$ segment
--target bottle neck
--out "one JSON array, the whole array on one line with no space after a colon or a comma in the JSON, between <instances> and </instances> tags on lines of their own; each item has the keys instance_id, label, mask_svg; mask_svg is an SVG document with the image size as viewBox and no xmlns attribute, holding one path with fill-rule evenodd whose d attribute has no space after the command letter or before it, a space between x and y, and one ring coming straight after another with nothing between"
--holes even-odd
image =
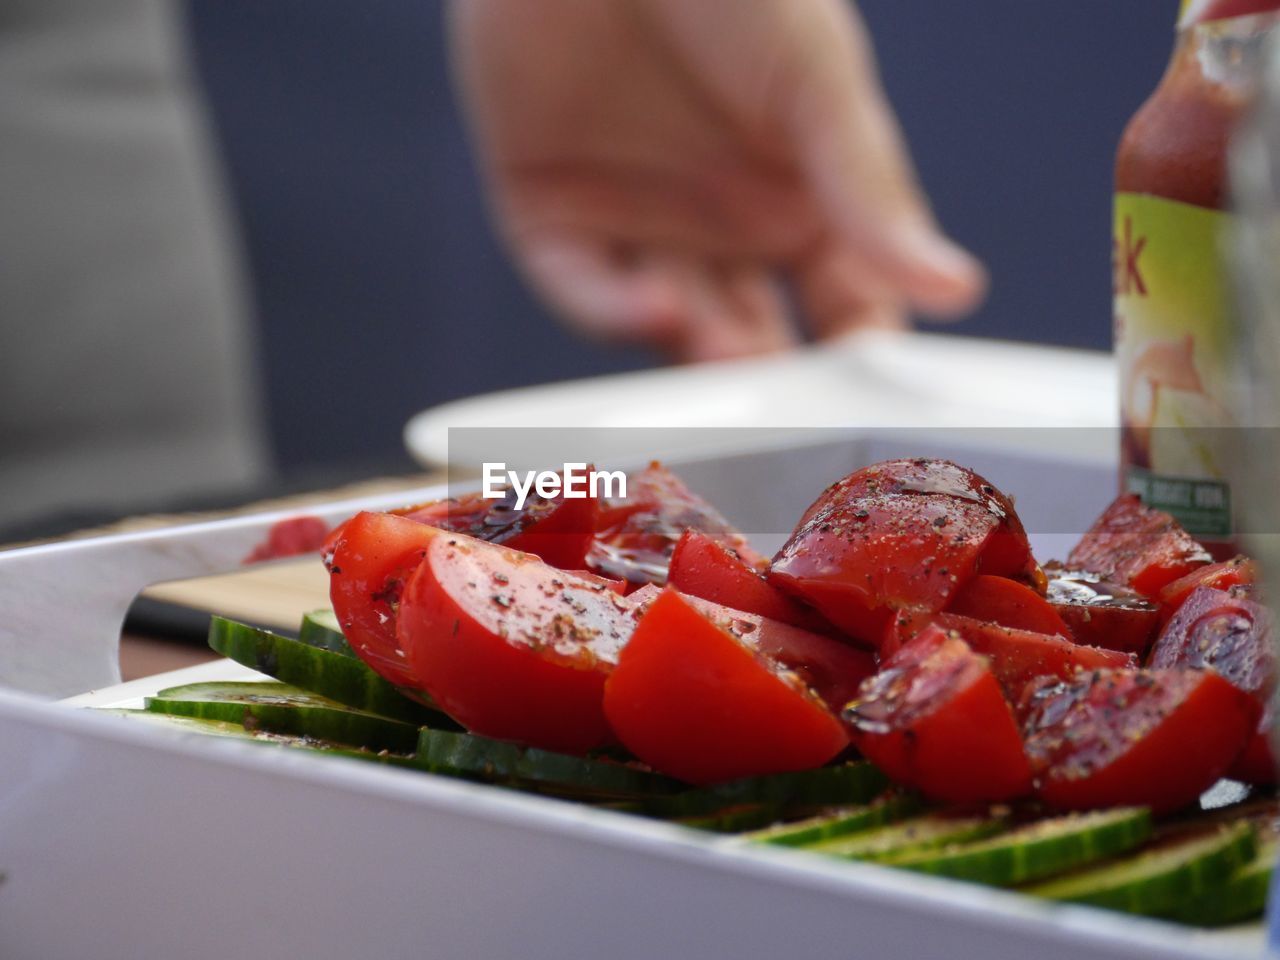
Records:
<instances>
[{"instance_id":1,"label":"bottle neck","mask_svg":"<svg viewBox=\"0 0 1280 960\"><path fill-rule=\"evenodd\" d=\"M1179 29L1205 23L1280 11L1280 0L1181 0L1181 5L1178 22Z\"/></svg>"}]
</instances>

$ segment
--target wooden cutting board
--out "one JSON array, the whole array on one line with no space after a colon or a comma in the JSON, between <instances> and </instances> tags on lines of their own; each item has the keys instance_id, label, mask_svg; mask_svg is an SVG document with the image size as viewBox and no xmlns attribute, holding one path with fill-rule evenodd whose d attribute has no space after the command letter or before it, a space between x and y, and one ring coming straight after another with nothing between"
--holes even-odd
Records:
<instances>
[{"instance_id":1,"label":"wooden cutting board","mask_svg":"<svg viewBox=\"0 0 1280 960\"><path fill-rule=\"evenodd\" d=\"M144 591L142 597L208 614L212 613L294 633L304 613L328 606L328 576L318 556L307 556L235 572L154 586ZM444 473L372 480L346 487L277 500L256 503L228 513L130 518L105 530L85 531L77 536L146 529L246 513L302 508L309 504L416 489L445 480ZM121 645L121 673L126 681L217 658L207 647L178 642L163 636L124 635Z\"/></svg>"},{"instance_id":2,"label":"wooden cutting board","mask_svg":"<svg viewBox=\"0 0 1280 960\"><path fill-rule=\"evenodd\" d=\"M328 590L329 579L319 557L309 556L249 570L155 586L144 592L144 597L270 627L296 631L303 614L329 605Z\"/></svg>"}]
</instances>

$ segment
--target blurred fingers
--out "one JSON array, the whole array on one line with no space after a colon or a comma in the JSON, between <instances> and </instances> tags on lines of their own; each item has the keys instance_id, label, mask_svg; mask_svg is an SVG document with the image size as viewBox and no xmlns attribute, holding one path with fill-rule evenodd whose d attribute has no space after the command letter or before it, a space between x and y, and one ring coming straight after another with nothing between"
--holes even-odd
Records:
<instances>
[{"instance_id":1,"label":"blurred fingers","mask_svg":"<svg viewBox=\"0 0 1280 960\"><path fill-rule=\"evenodd\" d=\"M796 291L810 329L817 339L829 339L845 335L859 329L904 329L908 324L907 310L901 294L885 281L877 269L854 254L828 245L817 250L798 265L794 273Z\"/></svg>"},{"instance_id":2,"label":"blurred fingers","mask_svg":"<svg viewBox=\"0 0 1280 960\"><path fill-rule=\"evenodd\" d=\"M832 233L857 253L912 305L931 314L952 315L971 309L982 297L986 284L985 270L975 258L942 234L935 222L914 173L900 129L882 90L863 25L852 6L839 0L805 0L826 5L828 29L813 39L813 51L799 77L789 120L802 168L820 204L825 208Z\"/></svg>"},{"instance_id":3,"label":"blurred fingers","mask_svg":"<svg viewBox=\"0 0 1280 960\"><path fill-rule=\"evenodd\" d=\"M526 235L516 243L518 256L534 289L568 322L581 332L604 340L649 343L676 360L687 362L714 360L778 351L795 343L784 300L769 275L762 267L738 265L723 267L689 256L664 252L623 253L601 242L582 237Z\"/></svg>"}]
</instances>

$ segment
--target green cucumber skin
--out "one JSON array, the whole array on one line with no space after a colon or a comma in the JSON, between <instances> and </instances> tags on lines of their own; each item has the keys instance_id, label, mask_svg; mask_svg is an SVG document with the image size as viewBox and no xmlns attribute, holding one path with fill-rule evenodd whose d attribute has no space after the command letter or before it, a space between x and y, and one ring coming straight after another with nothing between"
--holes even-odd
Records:
<instances>
[{"instance_id":1,"label":"green cucumber skin","mask_svg":"<svg viewBox=\"0 0 1280 960\"><path fill-rule=\"evenodd\" d=\"M420 768L428 771L499 783L524 783L539 790L562 796L628 799L678 789L678 783L662 776L619 764L526 747L477 735L424 728L420 731L415 762Z\"/></svg>"},{"instance_id":2,"label":"green cucumber skin","mask_svg":"<svg viewBox=\"0 0 1280 960\"><path fill-rule=\"evenodd\" d=\"M201 735L228 738L279 748L302 750L325 756L331 756L397 765L408 765L411 758L406 756L360 750L310 737L248 729L239 724L224 720L170 714L141 709L92 708L102 713L126 717Z\"/></svg>"},{"instance_id":3,"label":"green cucumber skin","mask_svg":"<svg viewBox=\"0 0 1280 960\"><path fill-rule=\"evenodd\" d=\"M1176 917L1184 906L1195 901L1225 881L1256 854L1255 834L1251 825L1241 823L1206 836L1198 835L1173 845L1163 844L1140 852L1125 860L1114 861L1023 888L1024 892L1046 898L1085 904L1141 915Z\"/></svg>"},{"instance_id":4,"label":"green cucumber skin","mask_svg":"<svg viewBox=\"0 0 1280 960\"><path fill-rule=\"evenodd\" d=\"M801 848L821 855L849 859L880 861L888 857L921 850L931 850L945 845L984 838L1003 831L1007 826L1007 819L994 815L962 817L933 814L902 821L875 829L819 842Z\"/></svg>"},{"instance_id":5,"label":"green cucumber skin","mask_svg":"<svg viewBox=\"0 0 1280 960\"><path fill-rule=\"evenodd\" d=\"M919 799L912 795L893 795L859 807L845 808L795 822L779 824L743 835L742 839L757 843L796 847L806 846L891 823L917 811L921 805Z\"/></svg>"},{"instance_id":6,"label":"green cucumber skin","mask_svg":"<svg viewBox=\"0 0 1280 960\"><path fill-rule=\"evenodd\" d=\"M749 804L740 807L730 808L707 816L683 818L676 819L672 822L688 827L717 833L734 834L763 827L773 822L776 818L776 810L768 804Z\"/></svg>"},{"instance_id":7,"label":"green cucumber skin","mask_svg":"<svg viewBox=\"0 0 1280 960\"><path fill-rule=\"evenodd\" d=\"M808 810L867 803L887 788L888 782L881 772L868 763L860 761L837 766L748 778L656 798L649 811L659 816L674 818L707 816L725 808L748 804L772 805L780 815L792 810Z\"/></svg>"},{"instance_id":8,"label":"green cucumber skin","mask_svg":"<svg viewBox=\"0 0 1280 960\"><path fill-rule=\"evenodd\" d=\"M1280 848L1274 842L1260 846L1254 859L1235 873L1224 883L1181 905L1170 918L1186 923L1208 927L1219 927L1248 921L1263 915L1267 904L1272 876Z\"/></svg>"},{"instance_id":9,"label":"green cucumber skin","mask_svg":"<svg viewBox=\"0 0 1280 960\"><path fill-rule=\"evenodd\" d=\"M443 714L410 700L359 660L215 616L210 621L209 646L217 652L255 670L354 708L411 724L457 727L455 723Z\"/></svg>"},{"instance_id":10,"label":"green cucumber skin","mask_svg":"<svg viewBox=\"0 0 1280 960\"><path fill-rule=\"evenodd\" d=\"M375 752L386 751L406 755L412 754L416 748L419 728L415 725L354 711L320 706L185 700L156 698L147 698L147 710L171 715L237 722L251 730L261 730L276 734L315 738Z\"/></svg>"},{"instance_id":11,"label":"green cucumber skin","mask_svg":"<svg viewBox=\"0 0 1280 960\"><path fill-rule=\"evenodd\" d=\"M163 700L189 700L207 702L246 703L269 703L291 705L341 707L338 704L298 687L276 681L252 681L213 681L181 685L162 689L155 694L155 698Z\"/></svg>"},{"instance_id":12,"label":"green cucumber skin","mask_svg":"<svg viewBox=\"0 0 1280 960\"><path fill-rule=\"evenodd\" d=\"M332 610L324 609L305 614L299 630L298 640L305 644L355 659L357 655L342 632L336 615Z\"/></svg>"},{"instance_id":13,"label":"green cucumber skin","mask_svg":"<svg viewBox=\"0 0 1280 960\"><path fill-rule=\"evenodd\" d=\"M1008 887L1041 879L1127 852L1146 841L1151 836L1152 824L1149 810L1138 809L1042 821L991 838L930 851L921 851L884 857L879 862L916 871L995 886ZM1039 837L1034 834L1048 828L1052 835ZM1055 824L1062 824L1062 831L1053 830Z\"/></svg>"}]
</instances>

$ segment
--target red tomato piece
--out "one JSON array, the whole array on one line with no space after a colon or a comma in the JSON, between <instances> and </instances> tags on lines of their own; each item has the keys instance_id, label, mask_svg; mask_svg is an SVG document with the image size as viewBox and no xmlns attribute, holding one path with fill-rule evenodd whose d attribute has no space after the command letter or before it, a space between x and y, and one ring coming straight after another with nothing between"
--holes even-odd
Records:
<instances>
[{"instance_id":1,"label":"red tomato piece","mask_svg":"<svg viewBox=\"0 0 1280 960\"><path fill-rule=\"evenodd\" d=\"M1156 597L1161 589L1173 581L1210 562L1212 558L1169 514L1145 506L1135 494L1125 494L1114 501L1095 522L1066 559L1069 567L1094 573L1104 580L1113 580L1129 586L1148 598Z\"/></svg>"},{"instance_id":2,"label":"red tomato piece","mask_svg":"<svg viewBox=\"0 0 1280 960\"><path fill-rule=\"evenodd\" d=\"M1221 589L1199 587L1193 591L1166 625L1152 651L1150 662L1151 667L1211 667L1237 688L1253 696L1264 712L1253 740L1228 773L1234 778L1257 784L1270 784L1276 782L1276 763L1270 747L1271 716L1268 707L1277 682L1276 657L1273 646L1273 618L1269 608L1248 599L1235 597Z\"/></svg>"},{"instance_id":3,"label":"red tomato piece","mask_svg":"<svg viewBox=\"0 0 1280 960\"><path fill-rule=\"evenodd\" d=\"M895 619L896 642L900 647L932 623L961 639L975 652L988 658L988 664L1010 703L1017 703L1027 683L1046 675L1069 680L1077 671L1137 666L1132 655L1073 643L1063 636L1043 634L946 612L942 614L902 616Z\"/></svg>"},{"instance_id":4,"label":"red tomato piece","mask_svg":"<svg viewBox=\"0 0 1280 960\"><path fill-rule=\"evenodd\" d=\"M603 744L610 738L602 704L604 684L634 626L632 604L605 585L553 568L534 556L457 534L438 533L404 589L397 621L397 635L415 679L447 713L476 733L564 752L581 753Z\"/></svg>"},{"instance_id":5,"label":"red tomato piece","mask_svg":"<svg viewBox=\"0 0 1280 960\"><path fill-rule=\"evenodd\" d=\"M598 575L585 569L579 570L566 570L578 577L603 586L617 594L623 596L627 595L627 585L625 581L617 580Z\"/></svg>"},{"instance_id":6,"label":"red tomato piece","mask_svg":"<svg viewBox=\"0 0 1280 960\"><path fill-rule=\"evenodd\" d=\"M241 562L245 564L297 556L322 549L327 543L330 533L328 525L316 516L298 516L284 519L273 524L264 540L258 544Z\"/></svg>"},{"instance_id":7,"label":"red tomato piece","mask_svg":"<svg viewBox=\"0 0 1280 960\"><path fill-rule=\"evenodd\" d=\"M876 671L873 655L839 639L697 597L680 593L681 597L698 611L751 649L766 656L796 676L818 695L831 710L838 713L856 695L862 681ZM655 585L649 585L629 595L637 607L637 615L642 616L663 590Z\"/></svg>"},{"instance_id":8,"label":"red tomato piece","mask_svg":"<svg viewBox=\"0 0 1280 960\"><path fill-rule=\"evenodd\" d=\"M1094 574L1051 566L1046 568L1049 579L1046 598L1070 629L1076 641L1081 644L1132 653L1142 658L1154 640L1160 625L1160 608L1137 592L1123 585L1102 580Z\"/></svg>"},{"instance_id":9,"label":"red tomato piece","mask_svg":"<svg viewBox=\"0 0 1280 960\"><path fill-rule=\"evenodd\" d=\"M952 802L1007 801L1031 792L1031 774L1013 714L985 660L970 650L963 641L932 624L885 662L880 672L863 683L858 699L842 712L857 748L896 782L919 790L933 799Z\"/></svg>"},{"instance_id":10,"label":"red tomato piece","mask_svg":"<svg viewBox=\"0 0 1280 960\"><path fill-rule=\"evenodd\" d=\"M962 587L948 608L948 612L1013 628L1073 639L1073 634L1055 608L1042 595L1023 583L1006 578L983 574L975 577Z\"/></svg>"},{"instance_id":11,"label":"red tomato piece","mask_svg":"<svg viewBox=\"0 0 1280 960\"><path fill-rule=\"evenodd\" d=\"M1159 593L1157 599L1166 620L1173 615L1196 589L1204 587L1225 591L1233 587L1254 584L1257 578L1255 565L1248 557L1238 556L1230 560L1200 567L1166 585Z\"/></svg>"},{"instance_id":12,"label":"red tomato piece","mask_svg":"<svg viewBox=\"0 0 1280 960\"><path fill-rule=\"evenodd\" d=\"M1270 731L1274 723L1274 712L1269 707L1263 711L1263 717L1259 724L1259 730L1251 739L1243 751L1228 769L1226 776L1232 779L1257 786L1270 786L1275 784L1280 777L1280 772L1271 742Z\"/></svg>"},{"instance_id":13,"label":"red tomato piece","mask_svg":"<svg viewBox=\"0 0 1280 960\"><path fill-rule=\"evenodd\" d=\"M602 502L595 537L585 564L590 569L611 578L624 580L635 588L647 583L666 584L670 559L677 543L686 530L697 530L725 546L749 567L762 570L766 562L711 504L695 494L672 472L655 462L643 471L628 477L627 497Z\"/></svg>"},{"instance_id":14,"label":"red tomato piece","mask_svg":"<svg viewBox=\"0 0 1280 960\"><path fill-rule=\"evenodd\" d=\"M748 776L812 768L827 762L847 746L848 737L838 720L809 689L782 667L713 622L675 591L665 590L642 616L605 687L605 710L613 730L622 744L655 769L692 783L706 784Z\"/></svg>"},{"instance_id":15,"label":"red tomato piece","mask_svg":"<svg viewBox=\"0 0 1280 960\"><path fill-rule=\"evenodd\" d=\"M1184 808L1223 775L1256 730L1260 709L1256 701L1212 671L1181 669L1097 671L1082 673L1066 682L1047 680L1027 690L1022 711L1027 750L1037 777L1039 797L1048 805L1060 809L1087 809L1128 805L1149 805L1157 814Z\"/></svg>"},{"instance_id":16,"label":"red tomato piece","mask_svg":"<svg viewBox=\"0 0 1280 960\"><path fill-rule=\"evenodd\" d=\"M568 497L562 494L553 498L543 498L531 490L523 507L516 508L518 497L513 489L508 488L501 499L486 498L479 492L393 511L408 519L536 555L552 566L567 570L586 567L586 557L592 543L599 512L599 499L592 497Z\"/></svg>"},{"instance_id":17,"label":"red tomato piece","mask_svg":"<svg viewBox=\"0 0 1280 960\"><path fill-rule=\"evenodd\" d=\"M372 669L391 682L403 686L418 687L396 637L396 621L404 585L421 561L428 546L441 531L391 514L363 512L343 523L329 559L331 604L344 633L354 650Z\"/></svg>"},{"instance_id":18,"label":"red tomato piece","mask_svg":"<svg viewBox=\"0 0 1280 960\"><path fill-rule=\"evenodd\" d=\"M668 584L684 594L716 602L725 606L810 630L831 631L831 626L813 610L802 606L780 591L728 548L700 531L689 529L678 541L671 557Z\"/></svg>"},{"instance_id":19,"label":"red tomato piece","mask_svg":"<svg viewBox=\"0 0 1280 960\"><path fill-rule=\"evenodd\" d=\"M903 610L937 612L945 607L963 585L980 572L1035 581L1039 571L1031 556L1026 536L1009 500L982 478L947 461L920 459L891 461L859 470L828 488L811 507L770 567L769 579L785 591L812 605L834 624L868 646L878 646L893 614Z\"/></svg>"}]
</instances>

